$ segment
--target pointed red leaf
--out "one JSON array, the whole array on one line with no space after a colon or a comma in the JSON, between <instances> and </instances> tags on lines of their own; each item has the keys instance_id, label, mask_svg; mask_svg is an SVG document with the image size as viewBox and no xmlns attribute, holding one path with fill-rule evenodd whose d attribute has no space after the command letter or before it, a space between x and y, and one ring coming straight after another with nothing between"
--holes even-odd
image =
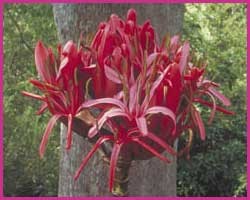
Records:
<instances>
[{"instance_id":1,"label":"pointed red leaf","mask_svg":"<svg viewBox=\"0 0 250 200\"><path fill-rule=\"evenodd\" d=\"M149 131L147 137L149 138L160 145L161 146L169 153L173 155L177 155L176 151L168 144L154 134L150 132Z\"/></svg>"},{"instance_id":2,"label":"pointed red leaf","mask_svg":"<svg viewBox=\"0 0 250 200\"><path fill-rule=\"evenodd\" d=\"M230 106L231 104L230 100L221 93L218 91L213 87L209 87L208 90L210 92L216 97L226 106Z\"/></svg>"},{"instance_id":3,"label":"pointed red leaf","mask_svg":"<svg viewBox=\"0 0 250 200\"><path fill-rule=\"evenodd\" d=\"M126 106L122 103L123 102L114 98L98 98L100 99L89 100L83 103L79 108L77 112L80 112L81 109L86 108L90 108L90 107L99 105L104 104L108 104L116 106L122 109L122 110L126 110Z\"/></svg>"},{"instance_id":4,"label":"pointed red leaf","mask_svg":"<svg viewBox=\"0 0 250 200\"><path fill-rule=\"evenodd\" d=\"M147 64L147 66L149 66L154 63L152 62L154 61L161 56L165 55L162 53L157 52L155 53L150 54L147 58L147 62L146 60Z\"/></svg>"},{"instance_id":5,"label":"pointed red leaf","mask_svg":"<svg viewBox=\"0 0 250 200\"><path fill-rule=\"evenodd\" d=\"M137 84L135 84L131 86L129 90L129 110L131 114L134 110L137 102Z\"/></svg>"},{"instance_id":6,"label":"pointed red leaf","mask_svg":"<svg viewBox=\"0 0 250 200\"><path fill-rule=\"evenodd\" d=\"M196 124L198 126L201 140L205 140L206 135L205 134L205 128L201 117L199 111L195 110L193 112L195 118L194 120L196 121L194 121Z\"/></svg>"},{"instance_id":7,"label":"pointed red leaf","mask_svg":"<svg viewBox=\"0 0 250 200\"><path fill-rule=\"evenodd\" d=\"M37 115L41 115L48 107L48 106L47 102L44 102L36 113Z\"/></svg>"},{"instance_id":8,"label":"pointed red leaf","mask_svg":"<svg viewBox=\"0 0 250 200\"><path fill-rule=\"evenodd\" d=\"M74 58L77 54L77 48L73 41L71 40L69 40L65 45L63 48L62 53L64 55L68 55L72 57L73 56Z\"/></svg>"},{"instance_id":9,"label":"pointed red leaf","mask_svg":"<svg viewBox=\"0 0 250 200\"><path fill-rule=\"evenodd\" d=\"M229 111L217 105L216 106L216 111L218 111L228 115L234 115L235 113L231 111ZM195 98L194 101L195 102L197 102L203 105L207 106L211 108L213 108L213 104L204 100Z\"/></svg>"},{"instance_id":10,"label":"pointed red leaf","mask_svg":"<svg viewBox=\"0 0 250 200\"><path fill-rule=\"evenodd\" d=\"M43 91L45 90L49 90L50 92L54 91L54 92L58 91L59 88L53 85L48 83L44 83L34 79L30 79L29 82L39 89Z\"/></svg>"},{"instance_id":11,"label":"pointed red leaf","mask_svg":"<svg viewBox=\"0 0 250 200\"><path fill-rule=\"evenodd\" d=\"M88 133L88 137L91 138L95 136L102 127L106 121L110 118L116 117L119 116L123 116L129 118L129 117L125 112L118 108L114 108L106 112L104 112L104 114L100 117L99 118L95 125L91 127Z\"/></svg>"},{"instance_id":12,"label":"pointed red leaf","mask_svg":"<svg viewBox=\"0 0 250 200\"><path fill-rule=\"evenodd\" d=\"M121 84L121 81L119 77L119 74L114 70L110 67L105 64L104 67L104 71L107 78L115 83L120 84Z\"/></svg>"},{"instance_id":13,"label":"pointed red leaf","mask_svg":"<svg viewBox=\"0 0 250 200\"><path fill-rule=\"evenodd\" d=\"M61 100L59 103L56 99L52 98L49 98L48 104L51 105L53 105L55 111L57 112L66 113L67 112L65 107L63 107L65 106L60 104L62 104Z\"/></svg>"},{"instance_id":14,"label":"pointed red leaf","mask_svg":"<svg viewBox=\"0 0 250 200\"><path fill-rule=\"evenodd\" d=\"M42 96L35 94L24 91L22 91L21 94L24 94L22 95L26 96L39 100L44 101L45 97L43 96Z\"/></svg>"},{"instance_id":15,"label":"pointed red leaf","mask_svg":"<svg viewBox=\"0 0 250 200\"><path fill-rule=\"evenodd\" d=\"M36 68L38 73L41 77L41 79L45 81L49 81L48 76L46 69L48 61L48 55L49 57L48 51L44 46L42 42L40 41L38 41L35 48L35 60Z\"/></svg>"},{"instance_id":16,"label":"pointed red leaf","mask_svg":"<svg viewBox=\"0 0 250 200\"><path fill-rule=\"evenodd\" d=\"M141 118L136 118L136 123L139 130L143 136L147 136L148 133L147 124L145 117L139 117Z\"/></svg>"},{"instance_id":17,"label":"pointed red leaf","mask_svg":"<svg viewBox=\"0 0 250 200\"><path fill-rule=\"evenodd\" d=\"M180 72L182 75L184 71L187 64L189 54L190 46L188 42L185 42L182 47L182 51L179 66L180 64Z\"/></svg>"},{"instance_id":18,"label":"pointed red leaf","mask_svg":"<svg viewBox=\"0 0 250 200\"><path fill-rule=\"evenodd\" d=\"M143 101L143 106L147 104L146 102L148 102L148 104L154 95L156 90L160 85L166 76L169 71L171 67L171 64L170 66L166 68L163 72L156 80L153 84L150 90L149 99L145 98L144 103Z\"/></svg>"},{"instance_id":19,"label":"pointed red leaf","mask_svg":"<svg viewBox=\"0 0 250 200\"><path fill-rule=\"evenodd\" d=\"M112 192L114 180L115 178L115 172L117 161L119 156L120 150L122 146L122 144L119 144L115 143L113 148L112 151L110 163L110 173L109 186L110 192Z\"/></svg>"},{"instance_id":20,"label":"pointed red leaf","mask_svg":"<svg viewBox=\"0 0 250 200\"><path fill-rule=\"evenodd\" d=\"M143 142L137 138L131 138L131 140L139 144L147 150L163 161L167 163L170 163L170 160L167 158L163 156L150 146Z\"/></svg>"},{"instance_id":21,"label":"pointed red leaf","mask_svg":"<svg viewBox=\"0 0 250 200\"><path fill-rule=\"evenodd\" d=\"M94 144L92 148L84 158L80 166L76 172L74 176L74 180L77 180L79 178L80 174L85 166L89 160L100 146L103 142L110 140L113 140L113 137L108 136L104 136L104 137L99 138L95 144Z\"/></svg>"},{"instance_id":22,"label":"pointed red leaf","mask_svg":"<svg viewBox=\"0 0 250 200\"><path fill-rule=\"evenodd\" d=\"M64 57L61 61L59 68L59 70L56 77L56 80L59 80L62 76L63 72L66 68L69 62L69 58L68 57Z\"/></svg>"},{"instance_id":23,"label":"pointed red leaf","mask_svg":"<svg viewBox=\"0 0 250 200\"><path fill-rule=\"evenodd\" d=\"M68 127L67 134L66 149L69 150L70 149L72 142L72 121L73 119L72 114L69 114L68 117Z\"/></svg>"},{"instance_id":24,"label":"pointed red leaf","mask_svg":"<svg viewBox=\"0 0 250 200\"><path fill-rule=\"evenodd\" d=\"M212 96L209 92L205 92L205 94L206 94L211 98L213 106L211 111L210 116L208 123L209 124L211 124L214 118L216 110L216 102L213 96L213 94Z\"/></svg>"},{"instance_id":25,"label":"pointed red leaf","mask_svg":"<svg viewBox=\"0 0 250 200\"><path fill-rule=\"evenodd\" d=\"M43 157L45 150L48 140L49 137L54 126L56 122L61 116L62 115L53 115L49 121L43 136L42 140L40 144L39 153L41 158Z\"/></svg>"},{"instance_id":26,"label":"pointed red leaf","mask_svg":"<svg viewBox=\"0 0 250 200\"><path fill-rule=\"evenodd\" d=\"M178 35L176 35L172 37L170 41L171 53L175 53L176 49L177 50L180 38Z\"/></svg>"}]
</instances>

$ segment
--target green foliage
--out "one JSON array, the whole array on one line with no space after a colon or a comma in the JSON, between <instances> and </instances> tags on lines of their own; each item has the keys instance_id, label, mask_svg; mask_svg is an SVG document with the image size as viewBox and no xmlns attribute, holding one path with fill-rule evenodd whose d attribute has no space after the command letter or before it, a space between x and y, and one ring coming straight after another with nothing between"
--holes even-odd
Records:
<instances>
[{"instance_id":1,"label":"green foliage","mask_svg":"<svg viewBox=\"0 0 250 200\"><path fill-rule=\"evenodd\" d=\"M34 61L33 49L38 39L42 40L46 43L54 46L57 42L56 28L53 19L52 7L49 5L36 4L32 5L24 4L5 4L4 9L4 122L4 194L7 196L22 196L45 195L57 195L59 152L59 129L55 130L47 150L47 155L42 161L38 155L38 147L49 116L35 116L35 113L40 104L19 94L21 90L34 91L34 88L26 80L37 76Z\"/></svg>"},{"instance_id":2,"label":"green foliage","mask_svg":"<svg viewBox=\"0 0 250 200\"><path fill-rule=\"evenodd\" d=\"M206 125L207 138L205 142L201 142L197 137L194 141L191 152L191 159L188 161L184 159L179 159L178 164L177 190L179 196L246 196L246 5L242 4L187 4L185 16L183 37L189 40L193 48L200 53L200 57L206 57L208 61L208 76L222 85L221 89L225 95L231 99L232 105L230 109L237 113L233 116L227 116L217 113L214 122L210 125ZM204 109L203 116L209 116L209 112ZM180 146L184 142L180 140Z\"/></svg>"}]
</instances>

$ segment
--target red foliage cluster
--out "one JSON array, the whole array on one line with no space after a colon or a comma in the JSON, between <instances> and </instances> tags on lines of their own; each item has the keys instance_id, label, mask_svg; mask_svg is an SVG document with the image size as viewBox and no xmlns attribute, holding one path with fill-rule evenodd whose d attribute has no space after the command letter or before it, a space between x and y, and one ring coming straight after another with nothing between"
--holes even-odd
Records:
<instances>
[{"instance_id":1,"label":"red foliage cluster","mask_svg":"<svg viewBox=\"0 0 250 200\"><path fill-rule=\"evenodd\" d=\"M211 109L210 123L216 111L222 112L226 114L233 114L215 103L217 98L224 106L230 106L230 101L216 89L219 85L204 78L205 63L194 64L189 53L190 47L188 42L180 43L179 36L165 37L161 44L157 44L155 31L148 20L142 25L138 25L135 10L131 9L127 12L127 17L124 21L116 15L111 15L109 21L101 23L89 47L80 46L78 47L70 40L62 49L59 45L57 57L53 54L50 48L46 49L42 43L38 41L35 51L35 61L40 80L30 80L30 82L42 92L42 96L25 92L23 94L44 102L37 114L43 113L47 108L52 115L44 134L40 147L40 153L42 157L50 133L56 121L63 116L68 117L67 150L72 144L72 119L84 109L98 108L100 112L88 133L89 138L98 136L98 140L83 161L75 176L76 180L85 165L101 144L108 140L113 142L113 147L110 159L110 189L112 189L116 165L122 146L128 143L136 143L165 162L171 161L162 155L161 151L146 141L150 140L160 148L174 155L178 155L168 141L173 141L189 129L198 130L201 139L205 140L205 130L200 113L195 104L198 103ZM101 130L104 125L113 133L109 135L104 134ZM88 94L89 87L93 93Z\"/></svg>"}]
</instances>

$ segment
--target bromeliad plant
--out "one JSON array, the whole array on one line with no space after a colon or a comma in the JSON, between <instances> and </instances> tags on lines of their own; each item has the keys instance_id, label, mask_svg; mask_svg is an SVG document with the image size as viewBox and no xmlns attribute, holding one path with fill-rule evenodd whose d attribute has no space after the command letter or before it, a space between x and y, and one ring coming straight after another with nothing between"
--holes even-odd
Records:
<instances>
[{"instance_id":1,"label":"bromeliad plant","mask_svg":"<svg viewBox=\"0 0 250 200\"><path fill-rule=\"evenodd\" d=\"M63 48L59 45L57 57L53 54L51 48L46 49L40 40L35 49L35 61L40 80L30 80L31 83L41 91L42 95L23 92L24 95L32 97L43 102L38 114L42 114L47 109L52 115L44 134L40 147L40 156L43 156L50 133L57 120L66 121L68 127L66 148L70 149L72 142L72 128L79 134L91 139L94 144L91 150L83 160L75 175L75 180L79 177L81 172L89 160L99 148L103 149L107 143L112 145L110 152L104 151L110 164L110 174L109 187L114 195L125 195L127 188L127 173L132 160L148 159L155 156L169 164L170 159L160 154L165 151L174 156L189 152L194 131L199 133L201 139L205 140L205 128L197 104L211 108L209 123L213 120L216 111L228 114L234 114L215 103L217 99L225 106L230 106L230 101L216 89L220 86L204 77L206 64L202 62L193 62L189 53L190 47L188 42L181 43L178 36L166 36L161 44L156 43L156 33L148 20L142 25L138 25L135 10L131 9L127 12L127 19L123 20L116 15L111 15L109 21L101 23L89 47L83 44L77 46L70 40ZM175 140L188 132L189 140L186 147L177 153L172 145ZM84 124L85 130L76 129L76 122ZM92 110L98 110L98 114Z\"/></svg>"}]
</instances>

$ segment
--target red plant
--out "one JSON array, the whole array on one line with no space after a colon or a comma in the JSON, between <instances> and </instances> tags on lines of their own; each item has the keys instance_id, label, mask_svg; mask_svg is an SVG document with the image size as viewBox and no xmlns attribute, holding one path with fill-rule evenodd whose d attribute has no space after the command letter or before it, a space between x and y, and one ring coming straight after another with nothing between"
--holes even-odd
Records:
<instances>
[{"instance_id":1,"label":"red plant","mask_svg":"<svg viewBox=\"0 0 250 200\"><path fill-rule=\"evenodd\" d=\"M100 112L92 126L88 131L88 138L98 138L92 149L83 160L75 175L76 180L86 164L100 146L107 141L111 141L113 145L110 160L110 191L114 187L115 169L123 146L129 143L136 144L148 151L151 156L155 156L166 162L171 161L160 154L165 150L173 155L178 155L171 146L174 140L184 134L186 130L198 130L203 141L205 137L205 128L200 113L195 104L199 103L212 109L209 123L213 119L216 111L222 112L226 114L234 114L215 103L217 98L225 106L230 106L230 101L216 89L219 85L204 78L205 64L194 66L189 53L190 46L188 42L181 43L178 36L171 37L167 36L159 46L156 41L156 33L148 20L142 25L137 25L136 11L130 8L125 21L113 14L108 21L101 23L90 46L77 48L73 42L69 41L62 50L58 47L58 55L56 59L50 48L46 49L40 41L35 48L35 58L37 70L42 81L31 80L32 84L43 92L43 96L23 92L23 94L34 98L43 101L42 106L38 113L40 114L47 108L53 116L48 123L40 148L40 155L42 156L50 133L56 121L63 116L68 117L67 149L71 147L73 117L79 114L83 109L91 112L92 108L97 108ZM92 88L91 98L86 99L84 90ZM103 131L105 126L109 129L110 135ZM204 100L205 96L209 97L211 101ZM189 142L185 150L189 150L190 146Z\"/></svg>"},{"instance_id":2,"label":"red plant","mask_svg":"<svg viewBox=\"0 0 250 200\"><path fill-rule=\"evenodd\" d=\"M83 55L82 49L77 49L74 43L70 41L66 44L62 50L60 46L58 48L58 55L56 59L50 48L45 48L43 44L39 41L36 46L35 51L35 61L37 70L41 80L36 80L32 79L29 81L43 93L42 96L26 92L21 92L25 95L39 100L43 102L41 107L37 113L38 114L42 114L47 108L52 115L52 116L48 123L47 127L43 136L40 146L40 156L42 157L44 153L47 142L52 129L58 119L64 116L68 118L68 124L67 141L66 148L70 149L72 141L72 123L73 117L77 115L80 112L78 110L80 106L84 101L84 86L86 79L78 76L79 70L81 68L86 69L89 67L84 65L80 57Z\"/></svg>"}]
</instances>

